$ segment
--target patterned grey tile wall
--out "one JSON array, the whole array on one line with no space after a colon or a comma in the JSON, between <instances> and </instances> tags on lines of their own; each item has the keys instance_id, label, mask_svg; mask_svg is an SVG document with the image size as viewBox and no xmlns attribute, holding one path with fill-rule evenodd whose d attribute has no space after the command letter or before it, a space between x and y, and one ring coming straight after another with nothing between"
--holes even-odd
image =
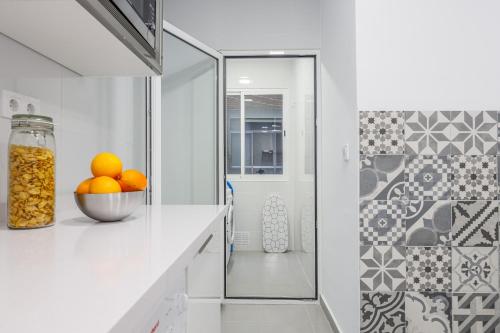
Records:
<instances>
[{"instance_id":1,"label":"patterned grey tile wall","mask_svg":"<svg viewBox=\"0 0 500 333\"><path fill-rule=\"evenodd\" d=\"M439 333L443 332L464 333L500 333L500 237L499 233L500 219L499 207L500 193L500 111L360 111L360 175L360 276L361 306L360 310L361 332L404 333Z\"/></svg>"},{"instance_id":2,"label":"patterned grey tile wall","mask_svg":"<svg viewBox=\"0 0 500 333\"><path fill-rule=\"evenodd\" d=\"M376 112L368 111L360 114L360 154L404 154L404 124L403 113L398 111Z\"/></svg>"}]
</instances>

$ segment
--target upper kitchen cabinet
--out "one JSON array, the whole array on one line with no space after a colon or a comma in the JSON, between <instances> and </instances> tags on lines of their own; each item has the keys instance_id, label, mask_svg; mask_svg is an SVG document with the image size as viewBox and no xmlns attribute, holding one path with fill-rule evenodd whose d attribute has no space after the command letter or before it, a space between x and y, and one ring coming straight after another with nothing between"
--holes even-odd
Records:
<instances>
[{"instance_id":1,"label":"upper kitchen cabinet","mask_svg":"<svg viewBox=\"0 0 500 333\"><path fill-rule=\"evenodd\" d=\"M55 61L77 73L86 76L146 76L162 74L162 25L163 19L162 0L39 0L35 1L1 0L0 5L0 32Z\"/></svg>"}]
</instances>

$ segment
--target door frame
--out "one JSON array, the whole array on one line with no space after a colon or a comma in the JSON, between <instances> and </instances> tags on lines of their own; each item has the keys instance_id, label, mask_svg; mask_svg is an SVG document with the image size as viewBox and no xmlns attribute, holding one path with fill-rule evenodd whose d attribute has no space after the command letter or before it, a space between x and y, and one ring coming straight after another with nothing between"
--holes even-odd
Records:
<instances>
[{"instance_id":1,"label":"door frame","mask_svg":"<svg viewBox=\"0 0 500 333\"><path fill-rule=\"evenodd\" d=\"M224 124L223 113L223 55L219 52L203 43L165 20L164 19L162 31L172 35L204 53L216 59L217 63L217 97L216 136L217 140L216 149L216 174L214 175L217 179L216 184L216 199L218 204L224 204L225 191L224 168L222 168L224 161L224 133L221 129ZM161 130L161 101L162 95L161 80L162 76L155 76L151 78L151 177L154 181L151 185L151 204L162 204L161 183ZM163 56L168 58L168 52L164 52ZM163 63L165 67L165 61Z\"/></svg>"},{"instance_id":2,"label":"door frame","mask_svg":"<svg viewBox=\"0 0 500 333\"><path fill-rule=\"evenodd\" d=\"M225 119L226 71L226 60L233 58L239 59L246 58L295 58L308 57L314 59L314 80L315 102L314 114L315 122L314 154L315 162L315 292L313 298L281 297L228 297L226 290L226 273L227 268L224 264L224 296L225 303L246 304L291 304L296 302L300 303L307 302L319 304L319 296L322 282L320 278L320 269L319 264L321 262L320 240L322 215L321 217L322 207L323 175L321 154L318 153L322 151L322 120L321 97L321 75L320 66L321 62L319 50L311 49L306 50L243 50L239 51L231 50L221 50L223 57L223 81L224 85L223 90L223 114L224 120L223 135L224 141L226 136ZM223 163L225 176L226 170L226 155L224 152L224 159ZM226 256L226 251L224 251L224 258ZM226 231L224 225L224 236Z\"/></svg>"}]
</instances>

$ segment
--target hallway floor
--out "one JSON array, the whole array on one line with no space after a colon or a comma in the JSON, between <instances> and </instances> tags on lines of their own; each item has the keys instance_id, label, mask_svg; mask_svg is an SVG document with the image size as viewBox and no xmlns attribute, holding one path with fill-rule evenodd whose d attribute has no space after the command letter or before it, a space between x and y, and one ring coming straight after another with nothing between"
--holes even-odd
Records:
<instances>
[{"instance_id":1,"label":"hallway floor","mask_svg":"<svg viewBox=\"0 0 500 333\"><path fill-rule=\"evenodd\" d=\"M314 298L315 294L314 288L311 281L314 281L314 253L297 252L293 251L285 253L269 253L259 252L242 251L233 253L228 270L227 283L227 293L228 297L272 297L307 298ZM303 263L309 263L307 268Z\"/></svg>"},{"instance_id":2,"label":"hallway floor","mask_svg":"<svg viewBox=\"0 0 500 333\"><path fill-rule=\"evenodd\" d=\"M225 304L223 307L223 328L222 333L274 333L278 332L287 333L334 333L330 327L328 322L320 306L312 304L310 305L247 305Z\"/></svg>"}]
</instances>

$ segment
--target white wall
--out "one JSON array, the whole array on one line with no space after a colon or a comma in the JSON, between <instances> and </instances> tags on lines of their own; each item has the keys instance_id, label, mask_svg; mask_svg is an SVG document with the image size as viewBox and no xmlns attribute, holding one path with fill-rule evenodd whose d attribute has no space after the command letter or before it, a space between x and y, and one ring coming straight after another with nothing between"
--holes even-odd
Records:
<instances>
[{"instance_id":1,"label":"white wall","mask_svg":"<svg viewBox=\"0 0 500 333\"><path fill-rule=\"evenodd\" d=\"M56 172L57 210L76 208L71 198L71 194L80 181L90 176L90 161L97 152L107 150L117 153L121 158L126 168L135 168L145 171L145 111L145 92L144 79L136 78L81 78L61 66L0 34L0 90L5 89L41 99L41 113L53 117L55 125L56 146ZM7 147L10 130L10 120L0 117L0 219L3 224L6 218L5 204L7 199Z\"/></svg>"},{"instance_id":2,"label":"white wall","mask_svg":"<svg viewBox=\"0 0 500 333\"><path fill-rule=\"evenodd\" d=\"M320 44L319 0L256 0L252 1L234 0L165 0L164 5L166 20L212 47L219 50L291 49L318 49Z\"/></svg>"},{"instance_id":3,"label":"white wall","mask_svg":"<svg viewBox=\"0 0 500 333\"><path fill-rule=\"evenodd\" d=\"M358 246L358 207L357 200L358 194L357 133L356 78L355 49L355 6L352 0L322 0L321 14L322 32L321 58L322 62L321 71L322 96L321 143L322 147L321 156L321 198L320 235L321 239L320 266L321 295L331 309L343 333L359 333L359 303ZM351 161L345 162L342 157L342 146L349 143L351 150Z\"/></svg>"},{"instance_id":4,"label":"white wall","mask_svg":"<svg viewBox=\"0 0 500 333\"><path fill-rule=\"evenodd\" d=\"M361 110L381 110L385 109L404 110L459 110L500 109L500 45L499 41L500 22L496 14L500 12L500 2L496 0L485 0L478 2L466 0L356 0L357 22L358 103Z\"/></svg>"}]
</instances>

